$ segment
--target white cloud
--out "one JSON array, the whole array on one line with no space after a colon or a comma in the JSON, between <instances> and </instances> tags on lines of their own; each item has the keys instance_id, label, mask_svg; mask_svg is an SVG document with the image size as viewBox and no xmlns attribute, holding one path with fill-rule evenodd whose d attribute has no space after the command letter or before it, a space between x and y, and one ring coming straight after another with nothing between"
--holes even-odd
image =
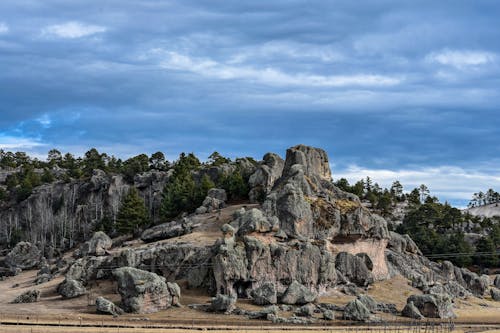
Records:
<instances>
[{"instance_id":1,"label":"white cloud","mask_svg":"<svg viewBox=\"0 0 500 333\"><path fill-rule=\"evenodd\" d=\"M34 138L17 137L11 136L0 135L0 148L6 150L29 150L36 147L42 146L44 145Z\"/></svg>"},{"instance_id":2,"label":"white cloud","mask_svg":"<svg viewBox=\"0 0 500 333\"><path fill-rule=\"evenodd\" d=\"M3 22L0 22L0 35L2 34L6 34L8 33L10 29L9 29L8 25Z\"/></svg>"},{"instance_id":3,"label":"white cloud","mask_svg":"<svg viewBox=\"0 0 500 333\"><path fill-rule=\"evenodd\" d=\"M294 85L303 86L326 87L361 86L390 86L399 84L402 79L395 77L373 74L333 75L328 76L305 73L296 73L290 74L271 67L261 68L256 68L251 66L226 64L209 59L199 58L195 58L172 51L167 51L160 49L153 49L152 54L161 56L160 66L166 69L184 71L211 78L226 80L233 79L239 79L248 80L273 85Z\"/></svg>"},{"instance_id":4,"label":"white cloud","mask_svg":"<svg viewBox=\"0 0 500 333\"><path fill-rule=\"evenodd\" d=\"M450 50L446 49L439 52L435 52L431 53L426 56L426 60L429 62L438 63L442 65L452 66L458 69L462 69L470 67L475 67L495 62L497 56L493 53L484 51L462 50Z\"/></svg>"},{"instance_id":5,"label":"white cloud","mask_svg":"<svg viewBox=\"0 0 500 333\"><path fill-rule=\"evenodd\" d=\"M493 174L471 170L450 166L430 167L426 167L418 169L403 169L399 170L377 169L369 169L354 165L344 170L333 171L334 179L345 178L353 183L368 176L383 187L389 188L394 180L398 180L402 183L406 191L410 191L421 184L426 184L429 188L432 195L436 195L440 200L461 201L465 201L470 200L474 192L491 188L500 189L500 173Z\"/></svg>"},{"instance_id":6,"label":"white cloud","mask_svg":"<svg viewBox=\"0 0 500 333\"><path fill-rule=\"evenodd\" d=\"M45 27L42 31L42 35L47 36L53 36L61 38L73 39L78 38L84 37L107 31L106 27L95 25L91 25L73 21L65 23L53 25Z\"/></svg>"}]
</instances>

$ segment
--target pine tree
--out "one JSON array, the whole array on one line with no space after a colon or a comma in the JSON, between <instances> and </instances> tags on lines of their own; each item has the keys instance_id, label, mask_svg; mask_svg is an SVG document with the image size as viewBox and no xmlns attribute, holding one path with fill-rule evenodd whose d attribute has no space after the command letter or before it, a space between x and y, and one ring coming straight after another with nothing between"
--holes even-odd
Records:
<instances>
[{"instance_id":1,"label":"pine tree","mask_svg":"<svg viewBox=\"0 0 500 333\"><path fill-rule=\"evenodd\" d=\"M124 234L129 233L133 233L137 232L140 228L149 224L149 215L144 203L144 200L140 197L138 192L136 188L132 187L129 191L127 195L123 198L121 206L117 216L116 223L116 228L119 233Z\"/></svg>"}]
</instances>

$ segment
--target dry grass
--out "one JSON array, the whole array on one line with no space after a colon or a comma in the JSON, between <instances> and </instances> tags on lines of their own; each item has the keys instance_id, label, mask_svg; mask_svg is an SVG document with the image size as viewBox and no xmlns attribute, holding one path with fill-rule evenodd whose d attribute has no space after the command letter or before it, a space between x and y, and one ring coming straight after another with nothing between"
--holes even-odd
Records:
<instances>
[{"instance_id":1,"label":"dry grass","mask_svg":"<svg viewBox=\"0 0 500 333\"><path fill-rule=\"evenodd\" d=\"M356 209L360 207L360 204L351 200L339 199L340 200L336 200L335 203L336 207L340 209L341 213L344 214L352 212Z\"/></svg>"}]
</instances>

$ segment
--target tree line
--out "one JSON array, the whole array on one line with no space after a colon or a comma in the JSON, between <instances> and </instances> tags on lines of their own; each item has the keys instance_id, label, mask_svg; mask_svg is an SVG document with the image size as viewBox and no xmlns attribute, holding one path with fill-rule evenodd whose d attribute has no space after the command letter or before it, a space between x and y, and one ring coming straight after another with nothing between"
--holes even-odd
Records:
<instances>
[{"instance_id":1,"label":"tree line","mask_svg":"<svg viewBox=\"0 0 500 333\"><path fill-rule=\"evenodd\" d=\"M472 198L468 205L469 208L492 204L496 204L500 203L500 193L490 188L486 192L480 191L476 193L474 193Z\"/></svg>"}]
</instances>

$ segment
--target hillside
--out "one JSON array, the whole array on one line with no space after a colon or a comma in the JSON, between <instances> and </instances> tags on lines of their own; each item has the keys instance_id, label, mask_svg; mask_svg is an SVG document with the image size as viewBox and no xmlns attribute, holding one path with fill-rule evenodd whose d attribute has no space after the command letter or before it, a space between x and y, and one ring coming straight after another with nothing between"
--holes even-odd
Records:
<instances>
[{"instance_id":1,"label":"hillside","mask_svg":"<svg viewBox=\"0 0 500 333\"><path fill-rule=\"evenodd\" d=\"M495 217L500 217L500 204L496 203L491 204L483 205L466 209L464 211L474 216L490 218Z\"/></svg>"},{"instance_id":2,"label":"hillside","mask_svg":"<svg viewBox=\"0 0 500 333\"><path fill-rule=\"evenodd\" d=\"M390 231L386 220L366 207L359 197L334 185L327 155L322 149L299 145L288 149L284 161L278 154L267 153L259 163L247 158L232 162L219 157L207 166L186 155L164 170L151 170L126 177L120 173L91 169L87 178L55 180L34 188L24 200L7 200L0 214L6 256L1 260L3 280L0 284L0 310L13 316L21 312L50 317L50 312L56 311L71 319L80 315L96 320L95 312L121 316L124 321L138 315L162 322L188 322L194 318L202 323L221 322L250 325L249 319L279 325L324 325L329 323L376 322L430 318L445 320L463 316L482 303L489 314L483 322L498 322L500 310L500 276L481 275L447 261L435 262L425 257L410 236ZM435 203L417 206L424 212ZM452 208L444 207L438 214L447 214ZM20 187L11 187L12 194Z\"/></svg>"}]
</instances>

